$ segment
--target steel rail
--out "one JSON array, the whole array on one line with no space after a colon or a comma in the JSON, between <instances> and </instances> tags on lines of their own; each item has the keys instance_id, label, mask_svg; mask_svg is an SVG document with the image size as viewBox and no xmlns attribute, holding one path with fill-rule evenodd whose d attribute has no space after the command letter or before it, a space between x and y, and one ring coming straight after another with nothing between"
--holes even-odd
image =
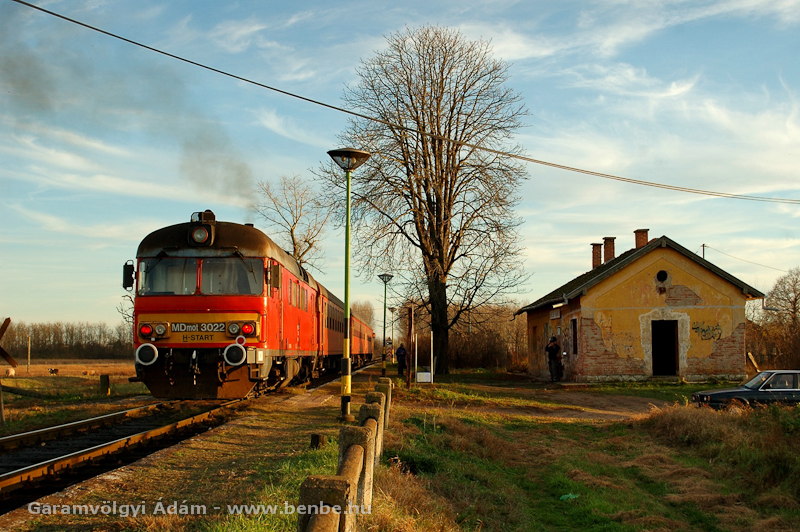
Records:
<instances>
[{"instance_id":1,"label":"steel rail","mask_svg":"<svg viewBox=\"0 0 800 532\"><path fill-rule=\"evenodd\" d=\"M178 401L168 401L166 402L154 403L134 408L82 420L11 435L0 438L0 451L5 451L56 439L62 436L72 434L79 431L94 428L111 423L121 418L127 417L136 412L154 409L164 405L171 404Z\"/></svg>"},{"instance_id":2,"label":"steel rail","mask_svg":"<svg viewBox=\"0 0 800 532\"><path fill-rule=\"evenodd\" d=\"M246 397L225 402L207 411L161 427L125 437L22 468L0 475L0 494L4 495L26 484L90 462L113 454L155 438L207 420L223 408L250 399ZM58 430L75 431L85 428L91 428L93 424L102 424L102 419L106 421L125 416L138 410L155 408L161 405L181 402L181 400L162 402L93 418L6 437L0 439L0 449L17 441L19 447L22 442L39 441L34 439L49 434L56 434ZM376 359L358 367L357 372L379 363ZM331 381L318 384L321 386ZM10 449L15 447L5 447Z\"/></svg>"},{"instance_id":3,"label":"steel rail","mask_svg":"<svg viewBox=\"0 0 800 532\"><path fill-rule=\"evenodd\" d=\"M207 420L220 410L226 407L244 400L245 399L237 399L222 404L210 410L170 424L95 446L0 475L0 493L7 493L26 483L61 472L68 469L85 464L93 460L104 457L149 440Z\"/></svg>"}]
</instances>

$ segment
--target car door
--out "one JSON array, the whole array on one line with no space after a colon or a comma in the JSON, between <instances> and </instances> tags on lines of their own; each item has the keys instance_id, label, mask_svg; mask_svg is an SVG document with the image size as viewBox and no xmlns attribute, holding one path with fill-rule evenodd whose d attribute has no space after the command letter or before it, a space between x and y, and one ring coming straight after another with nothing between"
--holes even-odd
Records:
<instances>
[{"instance_id":1,"label":"car door","mask_svg":"<svg viewBox=\"0 0 800 532\"><path fill-rule=\"evenodd\" d=\"M792 373L786 373L776 372L764 385L761 389L763 398L758 401L766 403L785 402L789 402L793 401L796 388L796 375Z\"/></svg>"},{"instance_id":2,"label":"car door","mask_svg":"<svg viewBox=\"0 0 800 532\"><path fill-rule=\"evenodd\" d=\"M787 400L790 402L796 404L800 403L800 374L793 374L794 379L794 383L793 388L791 391L791 397Z\"/></svg>"}]
</instances>

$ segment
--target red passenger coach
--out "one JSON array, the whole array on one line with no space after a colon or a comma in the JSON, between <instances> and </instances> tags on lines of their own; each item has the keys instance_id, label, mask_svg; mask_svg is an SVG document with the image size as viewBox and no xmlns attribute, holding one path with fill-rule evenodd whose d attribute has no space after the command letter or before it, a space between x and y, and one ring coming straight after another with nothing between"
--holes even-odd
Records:
<instances>
[{"instance_id":1,"label":"red passenger coach","mask_svg":"<svg viewBox=\"0 0 800 532\"><path fill-rule=\"evenodd\" d=\"M344 311L342 302L319 284L291 257L262 232L251 225L217 222L213 213L208 211L192 214L190 222L162 228L146 236L139 246L136 261L125 264L123 285L134 292L134 339L137 379L145 383L155 397L192 399L239 398L291 383L302 383L327 371L338 371L343 351ZM369 326L351 313L351 355L354 367L372 359L373 333Z\"/></svg>"}]
</instances>

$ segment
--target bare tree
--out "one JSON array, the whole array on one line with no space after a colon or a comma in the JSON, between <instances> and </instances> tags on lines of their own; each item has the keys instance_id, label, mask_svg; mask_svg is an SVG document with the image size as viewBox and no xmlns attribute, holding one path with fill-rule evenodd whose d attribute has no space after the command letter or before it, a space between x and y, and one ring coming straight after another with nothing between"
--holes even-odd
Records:
<instances>
[{"instance_id":1,"label":"bare tree","mask_svg":"<svg viewBox=\"0 0 800 532\"><path fill-rule=\"evenodd\" d=\"M773 287L766 296L767 306L779 309L775 311L763 312L765 328L773 344L773 348L784 366L793 367L800 363L800 268L793 268L785 275L777 279Z\"/></svg>"},{"instance_id":2,"label":"bare tree","mask_svg":"<svg viewBox=\"0 0 800 532\"><path fill-rule=\"evenodd\" d=\"M321 201L323 196L297 174L291 177L281 176L277 185L262 181L257 186L260 197L254 209L265 221L269 229L274 230L273 239L295 258L302 267L322 271L320 265L324 258L320 244L324 235L325 225L330 217L333 208L330 202Z\"/></svg>"},{"instance_id":3,"label":"bare tree","mask_svg":"<svg viewBox=\"0 0 800 532\"><path fill-rule=\"evenodd\" d=\"M800 366L800 268L793 268L785 275L777 279L773 287L768 293L765 301L767 309L761 309L751 304L747 310L747 329L746 336L747 348L756 358L760 367L768 369L773 368L794 368Z\"/></svg>"},{"instance_id":4,"label":"bare tree","mask_svg":"<svg viewBox=\"0 0 800 532\"><path fill-rule=\"evenodd\" d=\"M356 301L351 304L351 310L354 315L358 317L374 330L375 329L374 316L374 308L371 302L367 301Z\"/></svg>"},{"instance_id":5,"label":"bare tree","mask_svg":"<svg viewBox=\"0 0 800 532\"><path fill-rule=\"evenodd\" d=\"M134 324L134 297L130 294L121 295L122 301L117 305L116 309L122 318L124 323L128 325L132 328Z\"/></svg>"},{"instance_id":6,"label":"bare tree","mask_svg":"<svg viewBox=\"0 0 800 532\"><path fill-rule=\"evenodd\" d=\"M521 269L518 227L521 222L513 210L519 199L515 192L525 175L523 166L508 154L519 153L519 147L507 145L526 111L519 95L505 86L508 76L507 64L491 57L489 42L468 40L456 30L428 26L415 30L407 30L388 36L388 49L361 63L358 86L346 89L344 97L350 108L375 120L355 118L341 138L344 144L371 151L375 155L353 174L353 226L360 273L371 277L378 270L395 272L396 279L389 288L404 299L420 302L430 314L437 358L437 373L447 373L449 362L449 330L465 312L509 293L526 279ZM341 171L331 165L323 169L329 188L342 189Z\"/></svg>"},{"instance_id":7,"label":"bare tree","mask_svg":"<svg viewBox=\"0 0 800 532\"><path fill-rule=\"evenodd\" d=\"M800 268L793 268L785 275L777 279L775 284L768 294L766 298L768 306L779 309L768 315L768 319L776 321L796 329L800 323Z\"/></svg>"}]
</instances>

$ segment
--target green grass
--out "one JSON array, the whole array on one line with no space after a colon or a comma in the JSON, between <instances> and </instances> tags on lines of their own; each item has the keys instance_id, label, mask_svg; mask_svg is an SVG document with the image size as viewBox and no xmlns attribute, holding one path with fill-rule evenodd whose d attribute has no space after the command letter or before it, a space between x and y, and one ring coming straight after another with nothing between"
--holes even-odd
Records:
<instances>
[{"instance_id":1,"label":"green grass","mask_svg":"<svg viewBox=\"0 0 800 532\"><path fill-rule=\"evenodd\" d=\"M106 397L99 393L99 376L85 377L57 376L59 377L20 377L2 380L4 385L34 392L44 395L48 401L67 402ZM115 397L124 397L149 393L145 385L139 382L134 383L128 382L127 378L111 378L111 395ZM20 401L29 401L33 398L8 392L3 392L4 403L11 406Z\"/></svg>"},{"instance_id":2,"label":"green grass","mask_svg":"<svg viewBox=\"0 0 800 532\"><path fill-rule=\"evenodd\" d=\"M441 383L433 385L416 386L409 389L396 387L394 394L398 399L447 406L492 406L506 408L540 408L581 410L587 410L583 407L566 405L555 402L527 397L515 391L493 390L489 391L472 389L467 385L460 383Z\"/></svg>"},{"instance_id":3,"label":"green grass","mask_svg":"<svg viewBox=\"0 0 800 532\"><path fill-rule=\"evenodd\" d=\"M425 392L425 388L411 388L407 393L418 394L418 400L456 401L463 400L465 394L472 403L482 399L487 403L491 402L490 397L494 399L519 397L519 392L514 389L532 391L554 388L551 383L535 381L527 374L510 373L500 369L470 369L466 370L454 370L449 375L436 376L433 388L437 392ZM585 383L581 389L588 392L641 397L685 404L689 402L693 393L704 390L727 388L738 386L738 382L711 381L706 383L690 383L679 381L654 380L642 382ZM470 388L474 385L508 387L508 392L493 391L491 395ZM405 380L394 377L396 386L405 392ZM387 374L396 376L396 365L387 369ZM446 391L452 391L456 395L448 395Z\"/></svg>"},{"instance_id":4,"label":"green grass","mask_svg":"<svg viewBox=\"0 0 800 532\"><path fill-rule=\"evenodd\" d=\"M265 486L255 497L245 502L248 506L256 508L260 515L248 515L244 513L237 515L231 515L224 520L204 523L199 529L214 532L243 532L258 531L283 532L289 530L296 530L298 516L293 511L299 500L299 487L309 475L335 475L337 466L338 446L337 441L330 441L323 447L316 450L307 450L273 464L263 464L255 471L254 480ZM225 511L230 511L226 505ZM258 505L263 505L259 510Z\"/></svg>"},{"instance_id":5,"label":"green grass","mask_svg":"<svg viewBox=\"0 0 800 532\"><path fill-rule=\"evenodd\" d=\"M691 401L691 395L699 391L736 387L740 383L725 382L693 383L650 381L646 382L612 383L604 383L592 384L587 387L587 391L616 395L633 396L658 399L672 403L687 404Z\"/></svg>"},{"instance_id":6,"label":"green grass","mask_svg":"<svg viewBox=\"0 0 800 532\"><path fill-rule=\"evenodd\" d=\"M473 369L457 369L453 370L447 375L437 375L433 378L436 382L444 384L450 383L471 384L486 384L501 383L505 384L518 383L531 383L532 379L529 375L522 373L511 373L499 368L493 369L475 368ZM396 374L396 368L392 375Z\"/></svg>"},{"instance_id":7,"label":"green grass","mask_svg":"<svg viewBox=\"0 0 800 532\"><path fill-rule=\"evenodd\" d=\"M760 520L771 517L787 525L800 519L800 506L778 508L752 501L768 490L777 501L796 500L793 484L800 471L793 468L783 470L783 480L760 472L752 460L785 466L789 455L754 455L744 464L736 451L728 458L720 450L725 444L717 439L716 451L687 444L679 438L666 447L664 431L650 421L601 423L588 421L550 422L516 416L474 413L456 407L446 412L416 407L405 409L393 430L399 434L388 443L385 454L387 467L393 463L421 485L419 497L445 501L453 520L460 530L496 530L500 531L561 530L618 531L659 529L711 531L756 529ZM763 412L752 421L764 427L774 426L790 437L800 430L800 423L793 412ZM699 410L677 406L671 408L693 415ZM391 486L382 485L392 498L400 496L391 492ZM741 516L743 502L752 502ZM762 479L754 485L748 474ZM408 508L405 515L413 515L413 508ZM433 530L423 527L408 530ZM771 435L764 438L774 444Z\"/></svg>"},{"instance_id":8,"label":"green grass","mask_svg":"<svg viewBox=\"0 0 800 532\"><path fill-rule=\"evenodd\" d=\"M131 383L126 380L117 382L112 379L111 394L107 396L99 393L99 378L63 377L26 377L3 380L6 385L33 391L47 395L46 399L35 398L3 392L5 423L0 429L0 436L14 434L84 419L125 408L125 406L109 405L111 401L145 395L149 396L149 390L141 383Z\"/></svg>"}]
</instances>

